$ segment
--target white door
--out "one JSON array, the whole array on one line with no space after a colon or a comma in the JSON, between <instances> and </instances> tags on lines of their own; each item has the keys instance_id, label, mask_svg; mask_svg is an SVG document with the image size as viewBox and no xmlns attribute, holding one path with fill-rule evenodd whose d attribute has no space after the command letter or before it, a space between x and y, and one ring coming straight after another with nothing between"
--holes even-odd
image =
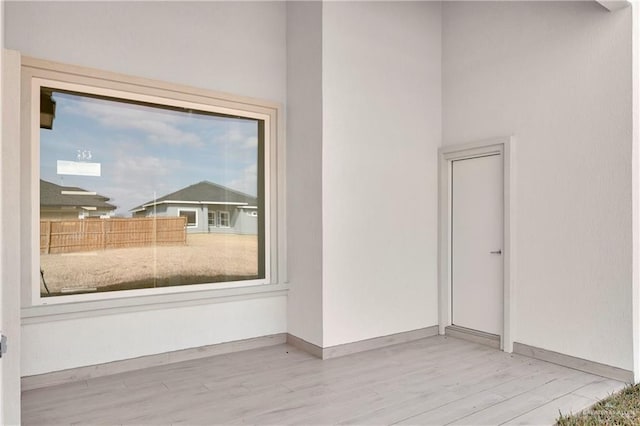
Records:
<instances>
[{"instance_id":1,"label":"white door","mask_svg":"<svg viewBox=\"0 0 640 426\"><path fill-rule=\"evenodd\" d=\"M451 189L452 193L451 217L452 271L452 324L459 326L497 335L502 335L503 327L503 259L502 253L503 235L503 164L501 154L452 161Z\"/></svg>"}]
</instances>

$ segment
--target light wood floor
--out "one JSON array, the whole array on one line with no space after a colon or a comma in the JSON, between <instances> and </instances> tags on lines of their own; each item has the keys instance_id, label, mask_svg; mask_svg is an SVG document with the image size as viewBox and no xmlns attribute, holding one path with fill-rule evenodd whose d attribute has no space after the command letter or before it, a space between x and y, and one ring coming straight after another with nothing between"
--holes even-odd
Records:
<instances>
[{"instance_id":1,"label":"light wood floor","mask_svg":"<svg viewBox=\"0 0 640 426\"><path fill-rule=\"evenodd\" d=\"M622 387L622 383L521 356L507 354L487 347L457 339L441 336L323 361L286 345L282 345L157 367L69 384L24 392L22 400L23 424L339 424L552 424L560 411L564 413L578 411Z\"/></svg>"}]
</instances>

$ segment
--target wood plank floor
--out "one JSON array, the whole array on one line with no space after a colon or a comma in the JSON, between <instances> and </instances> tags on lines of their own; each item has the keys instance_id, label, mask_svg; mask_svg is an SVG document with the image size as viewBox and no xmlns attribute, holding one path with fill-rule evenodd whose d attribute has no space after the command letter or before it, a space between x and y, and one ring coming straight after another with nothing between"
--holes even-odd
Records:
<instances>
[{"instance_id":1,"label":"wood plank floor","mask_svg":"<svg viewBox=\"0 0 640 426\"><path fill-rule=\"evenodd\" d=\"M491 348L450 337L439 336L413 342L322 361L287 345L281 345L162 366L69 384L23 392L22 400L23 425L112 424L462 424L473 425L522 424L552 424L560 411L564 413L579 411L622 387L623 383L517 355L507 354Z\"/></svg>"}]
</instances>

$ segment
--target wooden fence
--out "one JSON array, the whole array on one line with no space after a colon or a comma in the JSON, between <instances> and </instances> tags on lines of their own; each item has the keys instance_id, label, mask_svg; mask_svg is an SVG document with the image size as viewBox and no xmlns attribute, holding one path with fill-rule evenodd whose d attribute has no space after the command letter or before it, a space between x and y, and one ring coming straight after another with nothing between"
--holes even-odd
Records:
<instances>
[{"instance_id":1,"label":"wooden fence","mask_svg":"<svg viewBox=\"0 0 640 426\"><path fill-rule=\"evenodd\" d=\"M57 221L47 220L40 220L40 254L49 254L99 250L117 248L140 247L158 245L177 245L186 243L186 217L154 217L150 218L120 218L64 220Z\"/></svg>"}]
</instances>

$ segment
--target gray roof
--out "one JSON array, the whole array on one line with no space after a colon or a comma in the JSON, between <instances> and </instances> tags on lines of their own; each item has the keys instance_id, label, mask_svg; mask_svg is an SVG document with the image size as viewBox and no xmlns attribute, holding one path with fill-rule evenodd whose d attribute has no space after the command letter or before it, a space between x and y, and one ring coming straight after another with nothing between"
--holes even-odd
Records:
<instances>
[{"instance_id":1,"label":"gray roof","mask_svg":"<svg viewBox=\"0 0 640 426\"><path fill-rule=\"evenodd\" d=\"M207 181L203 181L194 184L154 200L149 201L131 209L131 211L141 210L148 206L161 203L167 201L203 202L218 203L237 203L252 206L256 206L257 202L257 198L247 194Z\"/></svg>"},{"instance_id":2,"label":"gray roof","mask_svg":"<svg viewBox=\"0 0 640 426\"><path fill-rule=\"evenodd\" d=\"M93 195L62 194L63 191L84 192L90 192L82 188L62 186L40 179L40 205L47 207L95 207L101 210L115 210L117 207L107 202L110 199L99 194Z\"/></svg>"}]
</instances>

